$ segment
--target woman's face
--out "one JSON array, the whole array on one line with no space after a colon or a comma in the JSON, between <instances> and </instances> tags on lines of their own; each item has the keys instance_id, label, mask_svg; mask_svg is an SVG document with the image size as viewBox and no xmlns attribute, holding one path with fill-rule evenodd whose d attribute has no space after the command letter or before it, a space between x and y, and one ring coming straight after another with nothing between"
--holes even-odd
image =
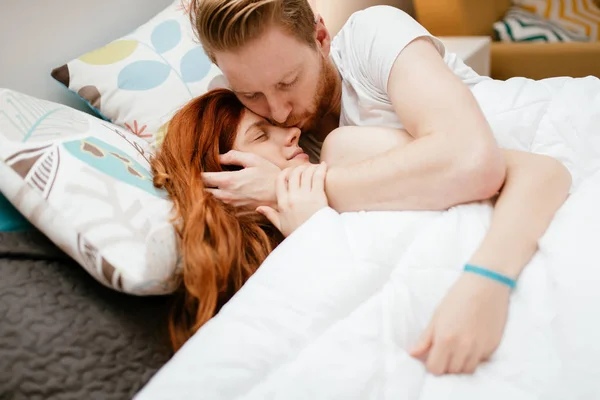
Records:
<instances>
[{"instance_id":1,"label":"woman's face","mask_svg":"<svg viewBox=\"0 0 600 400\"><path fill-rule=\"evenodd\" d=\"M233 149L239 151L253 153L273 163L281 169L297 166L304 164L309 163L309 156L299 147L298 142L300 134L300 129L294 127L290 128L282 128L272 125L263 118L246 109L237 130Z\"/></svg>"}]
</instances>

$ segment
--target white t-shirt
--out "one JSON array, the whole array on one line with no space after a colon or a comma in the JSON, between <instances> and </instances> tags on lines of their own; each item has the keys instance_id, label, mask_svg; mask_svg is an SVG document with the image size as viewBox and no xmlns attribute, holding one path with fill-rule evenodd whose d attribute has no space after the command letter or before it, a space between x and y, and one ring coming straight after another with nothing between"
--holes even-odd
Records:
<instances>
[{"instance_id":1,"label":"white t-shirt","mask_svg":"<svg viewBox=\"0 0 600 400\"><path fill-rule=\"evenodd\" d=\"M419 37L426 37L430 38L452 71L470 87L488 78L479 75L454 54L446 52L443 43L432 35L406 12L391 6L374 6L353 14L332 41L331 50L331 57L343 80L340 126L382 126L402 129L402 124L394 110L387 92L388 79L393 65L398 56L407 45Z\"/></svg>"},{"instance_id":2,"label":"white t-shirt","mask_svg":"<svg viewBox=\"0 0 600 400\"><path fill-rule=\"evenodd\" d=\"M342 89L341 112L339 126L377 126L395 128L404 128L393 107L387 92L388 79L393 65L398 56L407 45L421 36L430 38L451 70L466 84L471 88L478 83L492 78L479 75L462 61L457 55L446 51L442 42L431 34L406 12L391 6L373 6L352 14L346 23L332 41L330 56L342 78ZM322 143L310 135L301 135L301 146L309 155L312 162L318 162Z\"/></svg>"}]
</instances>

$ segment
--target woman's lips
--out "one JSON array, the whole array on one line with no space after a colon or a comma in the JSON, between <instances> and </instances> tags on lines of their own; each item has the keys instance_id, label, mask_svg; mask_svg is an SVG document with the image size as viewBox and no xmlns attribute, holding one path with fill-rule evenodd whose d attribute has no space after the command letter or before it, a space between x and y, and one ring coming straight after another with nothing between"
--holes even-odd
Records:
<instances>
[{"instance_id":1,"label":"woman's lips","mask_svg":"<svg viewBox=\"0 0 600 400\"><path fill-rule=\"evenodd\" d=\"M301 149L297 149L299 150L295 151L290 159L297 159L304 158L308 159L308 155Z\"/></svg>"},{"instance_id":2,"label":"woman's lips","mask_svg":"<svg viewBox=\"0 0 600 400\"><path fill-rule=\"evenodd\" d=\"M298 154L292 159L303 159L308 160L309 158L309 156L305 153L303 152Z\"/></svg>"}]
</instances>

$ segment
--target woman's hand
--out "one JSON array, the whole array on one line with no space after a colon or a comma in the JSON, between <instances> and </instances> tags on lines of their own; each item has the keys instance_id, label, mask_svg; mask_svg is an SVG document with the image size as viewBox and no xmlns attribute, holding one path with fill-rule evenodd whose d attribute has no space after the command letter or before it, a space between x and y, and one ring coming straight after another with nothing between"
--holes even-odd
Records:
<instances>
[{"instance_id":1,"label":"woman's hand","mask_svg":"<svg viewBox=\"0 0 600 400\"><path fill-rule=\"evenodd\" d=\"M416 345L410 353L413 357L420 358L429 353L424 361L429 372L438 375L449 373L453 374L468 373L473 373L478 365L489 358L500 344L507 318L510 293L510 288L492 280L470 273L464 273L446 295L437 309L429 325Z\"/></svg>"},{"instance_id":2,"label":"woman's hand","mask_svg":"<svg viewBox=\"0 0 600 400\"><path fill-rule=\"evenodd\" d=\"M325 180L327 167L325 163L319 164L309 164L283 170L279 175L276 182L277 210L267 206L259 206L256 211L266 216L271 222L285 237L289 235L319 210L329 205L325 192Z\"/></svg>"}]
</instances>

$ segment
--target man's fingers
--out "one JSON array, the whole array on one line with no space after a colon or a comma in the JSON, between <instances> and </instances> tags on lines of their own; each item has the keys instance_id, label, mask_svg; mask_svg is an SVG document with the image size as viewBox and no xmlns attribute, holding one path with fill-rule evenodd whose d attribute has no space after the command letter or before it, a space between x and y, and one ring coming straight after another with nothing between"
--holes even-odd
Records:
<instances>
[{"instance_id":1,"label":"man's fingers","mask_svg":"<svg viewBox=\"0 0 600 400\"><path fill-rule=\"evenodd\" d=\"M319 164L314 173L312 183L312 187L313 191L324 191L325 189L325 181L327 169L327 166L325 162L321 162L323 163Z\"/></svg>"},{"instance_id":2,"label":"man's fingers","mask_svg":"<svg viewBox=\"0 0 600 400\"><path fill-rule=\"evenodd\" d=\"M441 375L445 373L448 369L448 365L451 354L450 346L445 343L439 343L434 340L434 341L429 354L427 358L426 364L428 371L435 375Z\"/></svg>"},{"instance_id":3,"label":"man's fingers","mask_svg":"<svg viewBox=\"0 0 600 400\"><path fill-rule=\"evenodd\" d=\"M224 165L236 165L244 167L254 167L258 165L262 162L267 161L255 154L246 152L242 152L235 150L230 150L230 151L220 156L220 163Z\"/></svg>"},{"instance_id":4,"label":"man's fingers","mask_svg":"<svg viewBox=\"0 0 600 400\"><path fill-rule=\"evenodd\" d=\"M224 203L231 204L235 201L234 197L231 192L225 190L212 188L208 188L210 189L204 189L208 192L214 195L215 198L224 202Z\"/></svg>"},{"instance_id":5,"label":"man's fingers","mask_svg":"<svg viewBox=\"0 0 600 400\"><path fill-rule=\"evenodd\" d=\"M434 324L430 323L422 334L419 340L415 346L414 345L410 352L410 355L415 358L422 358L431 347L433 340L433 325Z\"/></svg>"},{"instance_id":6,"label":"man's fingers","mask_svg":"<svg viewBox=\"0 0 600 400\"><path fill-rule=\"evenodd\" d=\"M277 211L272 208L268 206L260 206L255 210L259 213L265 216L277 229L281 231L281 224L279 214Z\"/></svg>"},{"instance_id":7,"label":"man's fingers","mask_svg":"<svg viewBox=\"0 0 600 400\"><path fill-rule=\"evenodd\" d=\"M231 174L236 172L205 172L201 174L205 187L210 188L222 188L220 189L226 188L228 184L231 179Z\"/></svg>"},{"instance_id":8,"label":"man's fingers","mask_svg":"<svg viewBox=\"0 0 600 400\"><path fill-rule=\"evenodd\" d=\"M455 374L460 374L464 372L464 367L468 358L471 354L471 348L467 347L461 347L459 346L453 353L448 363L448 373Z\"/></svg>"},{"instance_id":9,"label":"man's fingers","mask_svg":"<svg viewBox=\"0 0 600 400\"><path fill-rule=\"evenodd\" d=\"M477 354L473 354L467 359L463 368L464 373L469 374L473 374L477 368L480 362L480 358Z\"/></svg>"}]
</instances>

